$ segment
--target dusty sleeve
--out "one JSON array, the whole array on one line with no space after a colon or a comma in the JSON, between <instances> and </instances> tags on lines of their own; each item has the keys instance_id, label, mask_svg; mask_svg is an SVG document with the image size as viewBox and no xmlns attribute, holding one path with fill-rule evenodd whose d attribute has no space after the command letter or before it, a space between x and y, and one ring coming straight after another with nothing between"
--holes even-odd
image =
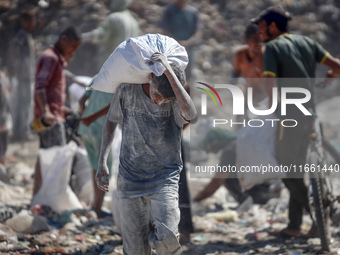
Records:
<instances>
[{"instance_id":1,"label":"dusty sleeve","mask_svg":"<svg viewBox=\"0 0 340 255\"><path fill-rule=\"evenodd\" d=\"M123 87L121 86L114 95L110 105L109 111L107 115L107 119L112 122L115 123L123 124L123 104L124 100L123 93Z\"/></svg>"}]
</instances>

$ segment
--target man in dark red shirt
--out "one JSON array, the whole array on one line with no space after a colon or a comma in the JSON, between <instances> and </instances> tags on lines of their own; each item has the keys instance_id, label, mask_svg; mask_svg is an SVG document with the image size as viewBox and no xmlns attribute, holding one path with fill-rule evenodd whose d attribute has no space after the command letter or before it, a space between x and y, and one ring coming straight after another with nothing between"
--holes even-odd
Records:
<instances>
[{"instance_id":1,"label":"man in dark red shirt","mask_svg":"<svg viewBox=\"0 0 340 255\"><path fill-rule=\"evenodd\" d=\"M66 94L66 82L64 69L72 58L75 52L81 43L80 34L75 28L69 27L60 34L57 42L49 48L43 52L38 61L35 79L35 99L34 116L35 120L40 119L43 124L49 127L44 131L38 133L40 140L40 148L48 148L54 146L61 146L66 144L65 132L63 122L65 121L65 117L64 113L66 109L64 105ZM35 180L33 195L39 190L42 182L40 169L39 158L36 165Z\"/></svg>"}]
</instances>

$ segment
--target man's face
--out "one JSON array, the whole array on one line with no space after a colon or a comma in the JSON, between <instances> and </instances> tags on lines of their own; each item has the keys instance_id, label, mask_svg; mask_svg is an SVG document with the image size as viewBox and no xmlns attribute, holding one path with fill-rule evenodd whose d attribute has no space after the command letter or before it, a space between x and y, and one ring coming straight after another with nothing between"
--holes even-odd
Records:
<instances>
[{"instance_id":1,"label":"man's face","mask_svg":"<svg viewBox=\"0 0 340 255\"><path fill-rule=\"evenodd\" d=\"M155 105L160 105L162 104L171 102L174 98L166 98L162 95L161 94L154 85L150 84L150 97L153 103L157 104Z\"/></svg>"},{"instance_id":2,"label":"man's face","mask_svg":"<svg viewBox=\"0 0 340 255\"><path fill-rule=\"evenodd\" d=\"M259 37L262 42L267 42L271 40L272 40L272 35L270 31L270 29L266 21L264 20L263 20L258 23L259 27L258 31Z\"/></svg>"},{"instance_id":3,"label":"man's face","mask_svg":"<svg viewBox=\"0 0 340 255\"><path fill-rule=\"evenodd\" d=\"M31 32L35 29L36 25L36 18L31 18L33 19L30 19L23 21L23 25L27 30Z\"/></svg>"},{"instance_id":4,"label":"man's face","mask_svg":"<svg viewBox=\"0 0 340 255\"><path fill-rule=\"evenodd\" d=\"M186 1L184 0L178 0L175 2L176 6L180 9L183 9L185 7L186 3Z\"/></svg>"},{"instance_id":5,"label":"man's face","mask_svg":"<svg viewBox=\"0 0 340 255\"><path fill-rule=\"evenodd\" d=\"M261 53L261 46L262 46L259 34L254 34L249 37L245 39L245 40L249 47L249 49L252 53L257 54Z\"/></svg>"},{"instance_id":6,"label":"man's face","mask_svg":"<svg viewBox=\"0 0 340 255\"><path fill-rule=\"evenodd\" d=\"M72 58L73 57L75 52L78 48L80 46L81 42L76 40L70 40L65 36L66 37L62 38L62 53L66 61L69 62Z\"/></svg>"},{"instance_id":7,"label":"man's face","mask_svg":"<svg viewBox=\"0 0 340 255\"><path fill-rule=\"evenodd\" d=\"M107 8L111 8L110 7L112 0L104 0L104 4Z\"/></svg>"}]
</instances>

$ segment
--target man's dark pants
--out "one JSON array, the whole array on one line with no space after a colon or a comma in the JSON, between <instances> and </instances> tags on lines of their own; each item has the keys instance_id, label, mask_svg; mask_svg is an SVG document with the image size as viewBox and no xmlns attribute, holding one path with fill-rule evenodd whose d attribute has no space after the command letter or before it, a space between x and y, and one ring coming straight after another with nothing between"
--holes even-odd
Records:
<instances>
[{"instance_id":1,"label":"man's dark pants","mask_svg":"<svg viewBox=\"0 0 340 255\"><path fill-rule=\"evenodd\" d=\"M278 130L278 137L276 145L276 154L279 165L287 166L291 169L296 169L296 172L292 172L288 173L288 178L283 179L283 182L290 192L289 209L289 220L288 229L300 230L300 227L302 223L303 209L305 208L307 212L310 212L307 187L304 183L304 172L300 172L300 164L304 170L304 165L306 162L306 157L309 140L309 136L312 130L310 118L297 118L298 125L295 127L283 127L280 123Z\"/></svg>"}]
</instances>

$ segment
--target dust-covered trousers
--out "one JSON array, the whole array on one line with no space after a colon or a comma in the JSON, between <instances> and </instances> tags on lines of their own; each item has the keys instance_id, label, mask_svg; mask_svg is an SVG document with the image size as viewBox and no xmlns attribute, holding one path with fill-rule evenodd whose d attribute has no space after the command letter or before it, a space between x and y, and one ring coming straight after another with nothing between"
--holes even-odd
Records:
<instances>
[{"instance_id":1,"label":"dust-covered trousers","mask_svg":"<svg viewBox=\"0 0 340 255\"><path fill-rule=\"evenodd\" d=\"M180 213L178 203L178 193L166 191L155 194L136 198L122 198L118 195L118 210L121 221L121 225L123 244L123 250L124 254L133 255L151 255L151 249L155 249L157 255L179 255L181 252L181 247L178 240L178 226L180 218Z\"/></svg>"}]
</instances>

